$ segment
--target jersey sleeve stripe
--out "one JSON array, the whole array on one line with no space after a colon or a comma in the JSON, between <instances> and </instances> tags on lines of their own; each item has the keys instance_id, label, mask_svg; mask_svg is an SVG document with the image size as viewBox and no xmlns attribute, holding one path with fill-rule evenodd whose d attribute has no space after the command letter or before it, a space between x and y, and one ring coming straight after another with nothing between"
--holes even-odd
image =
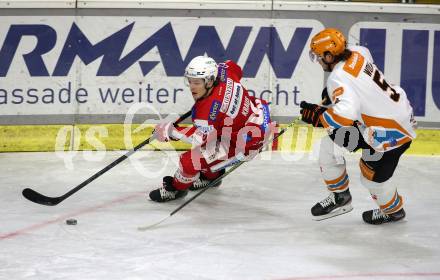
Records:
<instances>
[{"instance_id":1,"label":"jersey sleeve stripe","mask_svg":"<svg viewBox=\"0 0 440 280\"><path fill-rule=\"evenodd\" d=\"M406 136L406 137L403 138L398 140L397 141L396 143L390 142L383 143L383 148L386 150L391 147L397 147L402 145L406 143L411 141L412 140L411 138Z\"/></svg>"},{"instance_id":2,"label":"jersey sleeve stripe","mask_svg":"<svg viewBox=\"0 0 440 280\"><path fill-rule=\"evenodd\" d=\"M176 127L172 134L173 137L180 140L190 144L192 144L193 140L193 136L197 128L195 126L191 126L189 127Z\"/></svg>"},{"instance_id":3,"label":"jersey sleeve stripe","mask_svg":"<svg viewBox=\"0 0 440 280\"><path fill-rule=\"evenodd\" d=\"M382 127L388 129L395 129L399 131L408 136L410 136L410 133L409 133L400 125L395 121L391 119L380 118L371 116L365 114L361 114L362 118L364 122L367 127L371 127L375 126L376 127Z\"/></svg>"},{"instance_id":4,"label":"jersey sleeve stripe","mask_svg":"<svg viewBox=\"0 0 440 280\"><path fill-rule=\"evenodd\" d=\"M384 150L387 150L392 147L397 147L402 145L412 140L412 138L408 132L394 120L374 117L362 114L362 118L366 126L372 128L377 133L374 133L374 140L381 144Z\"/></svg>"},{"instance_id":5,"label":"jersey sleeve stripe","mask_svg":"<svg viewBox=\"0 0 440 280\"><path fill-rule=\"evenodd\" d=\"M320 117L321 122L325 129L326 128L331 127L335 128L339 128L343 126L352 126L354 122L353 120L346 118L345 118L334 113L333 108L329 108L331 109L326 110Z\"/></svg>"}]
</instances>

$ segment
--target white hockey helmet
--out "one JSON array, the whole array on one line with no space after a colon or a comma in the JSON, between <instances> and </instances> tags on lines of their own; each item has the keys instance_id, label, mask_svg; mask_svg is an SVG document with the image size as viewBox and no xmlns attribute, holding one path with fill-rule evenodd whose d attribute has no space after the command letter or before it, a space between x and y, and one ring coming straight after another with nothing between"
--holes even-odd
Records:
<instances>
[{"instance_id":1,"label":"white hockey helmet","mask_svg":"<svg viewBox=\"0 0 440 280\"><path fill-rule=\"evenodd\" d=\"M210 57L204 56L198 56L193 58L188 65L185 70L185 81L188 85L188 78L200 78L204 79L206 85L210 80L215 81L217 77L218 73L218 66L214 59Z\"/></svg>"}]
</instances>

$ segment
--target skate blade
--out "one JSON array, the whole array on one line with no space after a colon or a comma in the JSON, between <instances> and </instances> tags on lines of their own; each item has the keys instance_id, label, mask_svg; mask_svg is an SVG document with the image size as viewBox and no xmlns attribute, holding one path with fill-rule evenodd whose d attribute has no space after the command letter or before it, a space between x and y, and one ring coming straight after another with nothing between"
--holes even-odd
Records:
<instances>
[{"instance_id":1,"label":"skate blade","mask_svg":"<svg viewBox=\"0 0 440 280\"><path fill-rule=\"evenodd\" d=\"M327 219L340 215L345 214L353 210L351 203L346 205L345 205L325 215L317 216L313 216L312 219L316 221L319 221Z\"/></svg>"}]
</instances>

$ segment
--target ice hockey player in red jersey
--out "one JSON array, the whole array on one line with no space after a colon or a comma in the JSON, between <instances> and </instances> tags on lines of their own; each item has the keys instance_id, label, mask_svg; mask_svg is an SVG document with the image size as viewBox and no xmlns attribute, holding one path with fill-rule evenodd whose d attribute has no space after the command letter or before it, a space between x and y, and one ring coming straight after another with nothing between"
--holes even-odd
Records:
<instances>
[{"instance_id":1,"label":"ice hockey player in red jersey","mask_svg":"<svg viewBox=\"0 0 440 280\"><path fill-rule=\"evenodd\" d=\"M339 30L332 28L327 28L312 37L310 54L322 67L324 71L330 72L327 82L326 90L323 95L326 99L326 107L302 101L300 105L303 120L317 127L324 127L330 135L322 138L319 155L319 160L322 176L330 193L329 196L312 207L311 211L316 221L352 211L351 196L349 189L349 177L346 171L346 164L342 153L337 153L335 148L334 143L350 151L362 150L362 156L359 163L362 185L366 187L379 208L363 212L362 218L365 222L371 224L379 224L398 221L405 217L402 196L398 193L396 184L389 181L397 167L400 157L409 147L416 135L413 127L415 123L412 112L412 108L403 89L396 85L388 84L382 73L374 64L371 54L367 48L359 46L353 46L347 47L345 37Z\"/></svg>"},{"instance_id":2,"label":"ice hockey player in red jersey","mask_svg":"<svg viewBox=\"0 0 440 280\"><path fill-rule=\"evenodd\" d=\"M242 76L242 69L234 62L229 60L223 63L217 64L211 57L199 56L192 59L185 70L185 81L191 92L195 103L192 108L192 127L182 127L174 126L172 122L158 124L155 128L154 133L155 138L160 141L181 140L192 144L191 150L184 152L179 158L179 167L173 176L164 176L163 185L149 193L150 199L157 202L164 202L177 199L186 195L188 190L196 190L204 188L211 182L223 174L226 167L230 166L250 154L255 154L270 134L270 116L268 103L249 95L247 90L240 83Z\"/></svg>"}]
</instances>

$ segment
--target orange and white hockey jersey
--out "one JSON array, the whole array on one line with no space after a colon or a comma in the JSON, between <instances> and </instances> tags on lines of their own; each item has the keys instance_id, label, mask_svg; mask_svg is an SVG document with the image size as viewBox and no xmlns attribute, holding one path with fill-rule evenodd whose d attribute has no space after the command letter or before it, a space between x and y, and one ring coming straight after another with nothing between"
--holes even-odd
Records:
<instances>
[{"instance_id":1,"label":"orange and white hockey jersey","mask_svg":"<svg viewBox=\"0 0 440 280\"><path fill-rule=\"evenodd\" d=\"M412 108L403 89L398 86L388 84L380 70L374 65L372 57L368 49L363 46L350 47L352 54L348 60L339 62L334 68L327 80L327 89L333 105L321 115L321 121L324 127L330 130L344 126L350 126L356 121L360 123L359 128L366 142L377 151L387 151L395 148L414 139L416 135L413 127L414 123Z\"/></svg>"}]
</instances>

